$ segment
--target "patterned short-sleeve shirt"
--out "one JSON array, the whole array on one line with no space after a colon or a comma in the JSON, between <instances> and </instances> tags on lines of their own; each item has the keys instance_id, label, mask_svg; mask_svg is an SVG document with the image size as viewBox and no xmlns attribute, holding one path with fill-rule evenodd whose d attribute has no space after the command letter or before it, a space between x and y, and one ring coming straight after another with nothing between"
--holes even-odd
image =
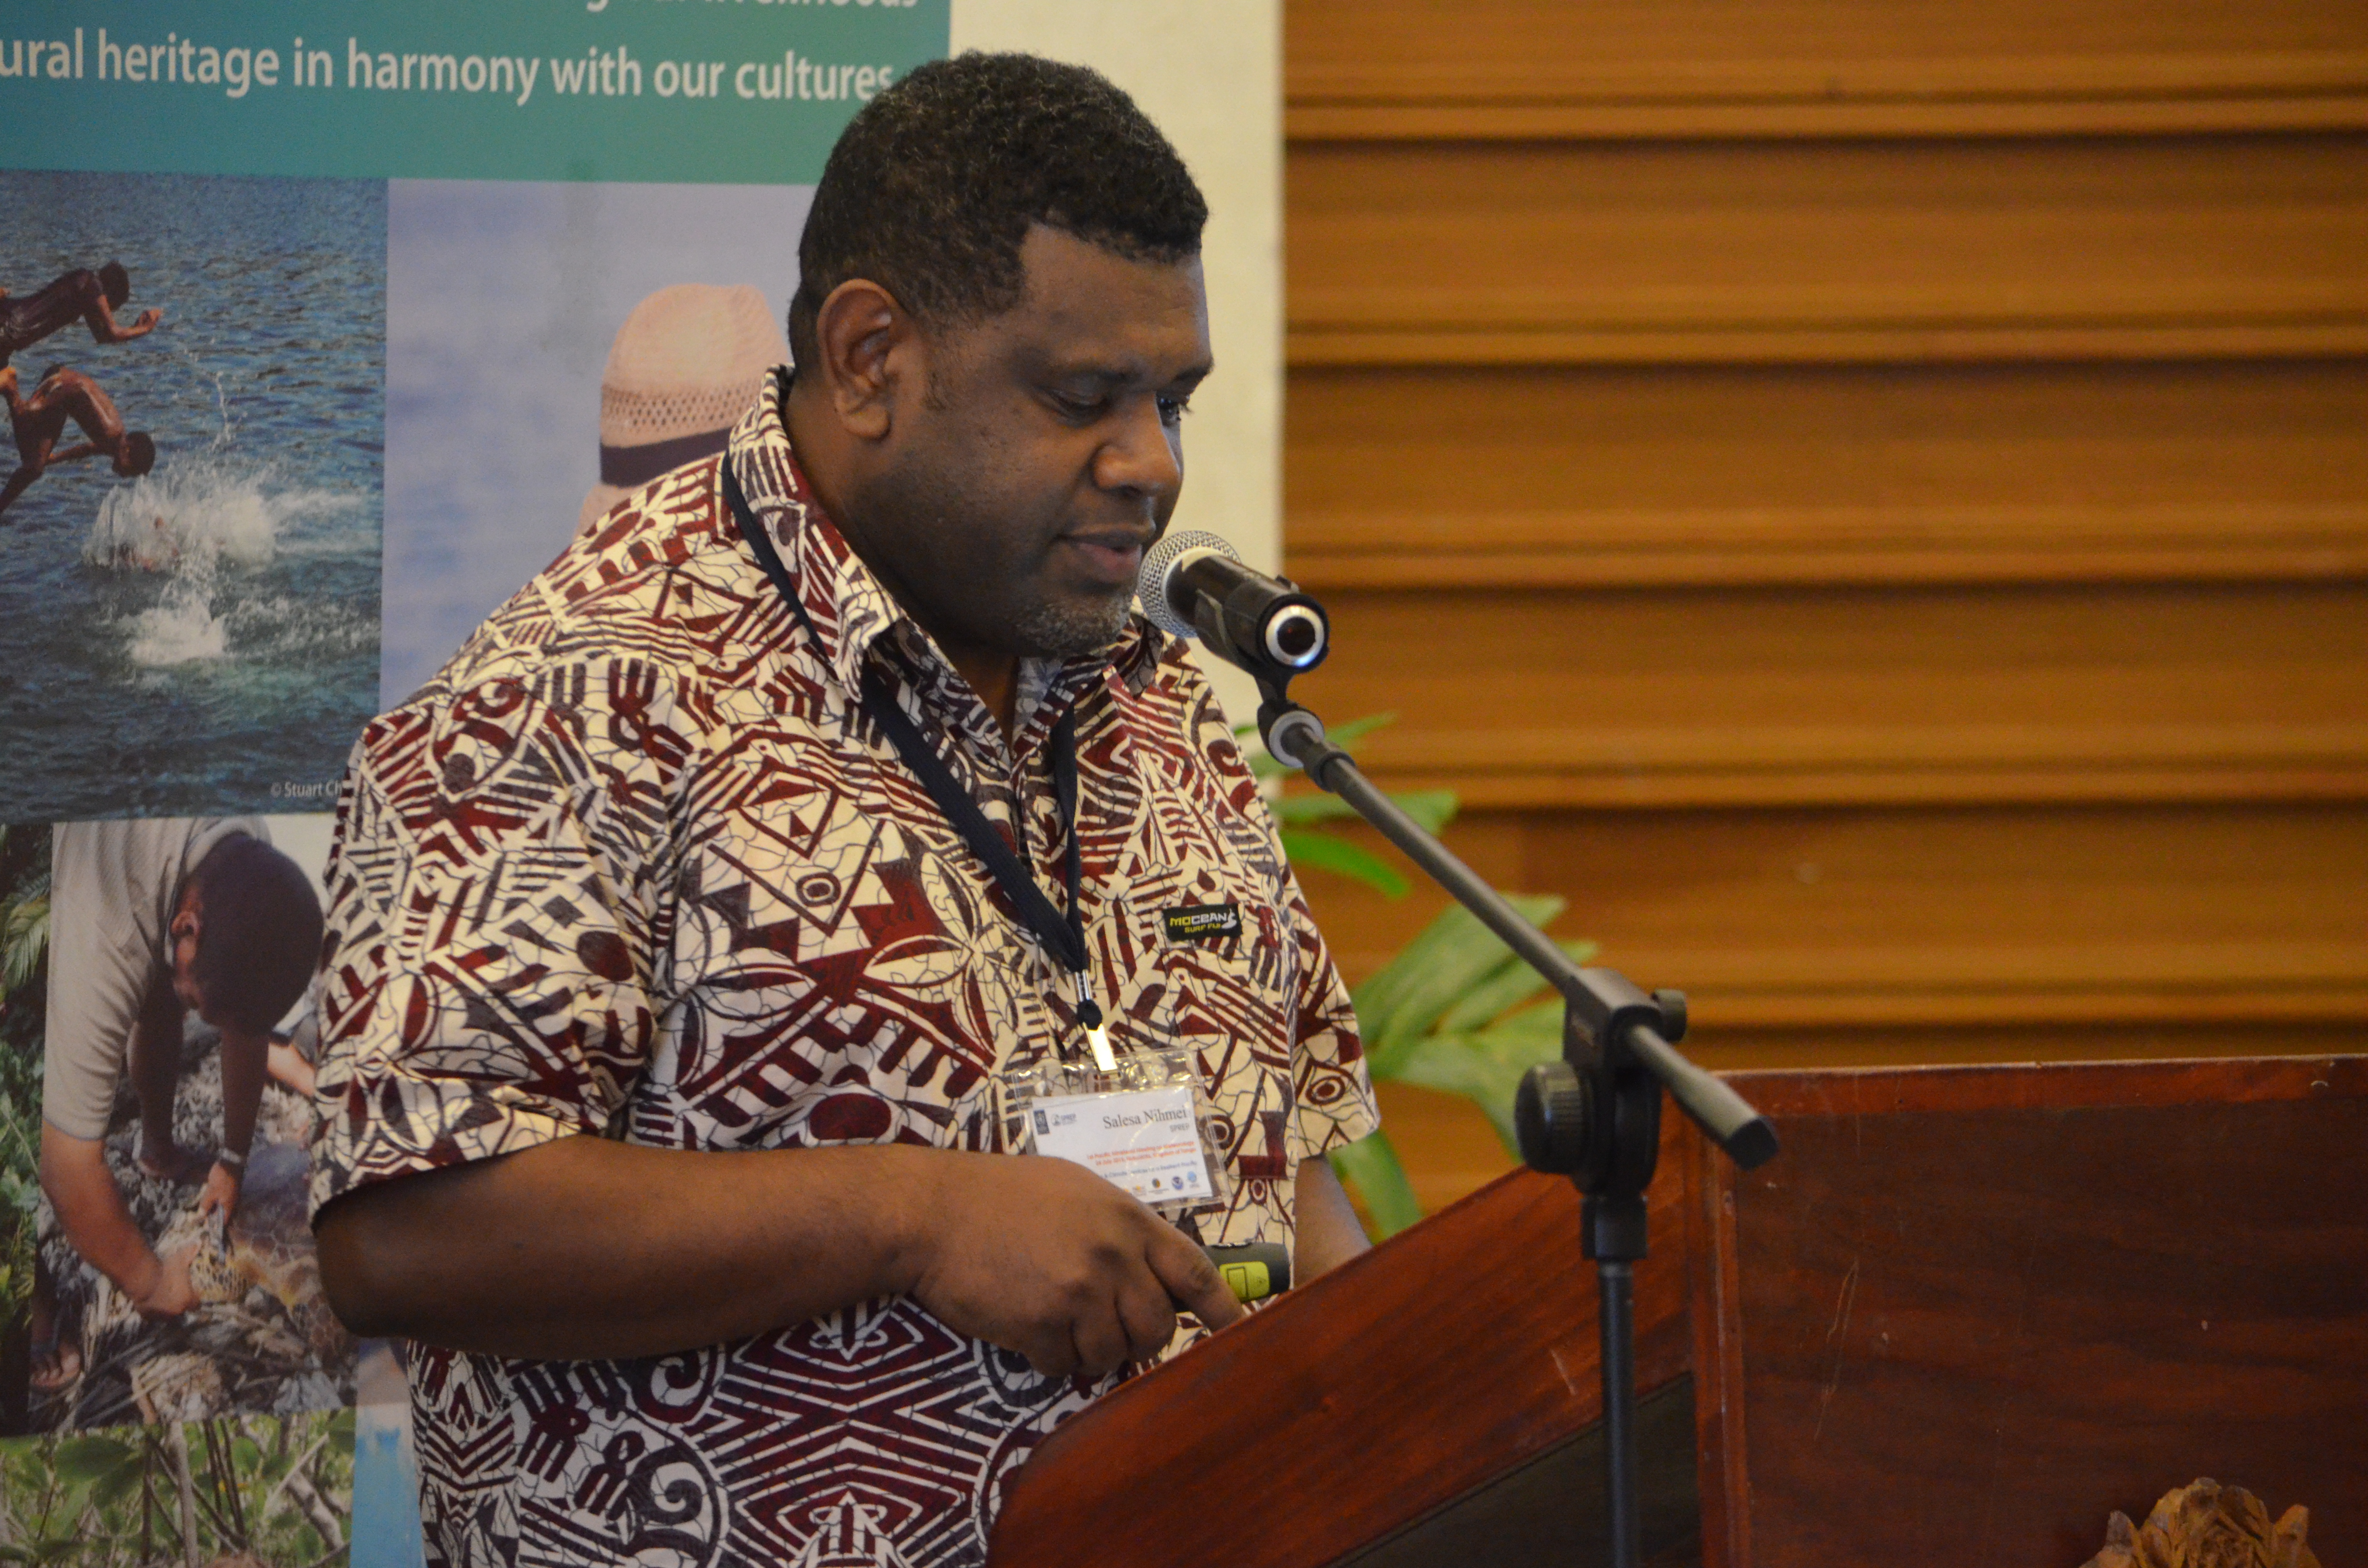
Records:
<instances>
[{"instance_id":1,"label":"patterned short-sleeve shirt","mask_svg":"<svg viewBox=\"0 0 2368 1568\"><path fill-rule=\"evenodd\" d=\"M887 1142L996 1150L995 1075L1073 1036L1072 991L977 858L860 708L866 665L890 674L907 712L1059 903L1066 847L1045 744L1060 713L1074 710L1081 780L1079 892L1096 990L1121 1044L1191 1046L1213 1101L1234 1184L1229 1208L1200 1221L1204 1242L1291 1241L1296 1165L1372 1129L1377 1119L1348 1002L1220 710L1181 651L1136 620L1110 654L1024 669L1020 723L1008 736L812 502L780 420L780 372L717 458L678 471L621 502L484 625L435 681L365 731L344 786L331 868L315 1208L359 1186L590 1133L668 1148L729 1150ZM1039 1378L1019 1356L956 1334L908 1298L888 1298L736 1343L631 1362L529 1361L423 1348L411 1373L432 1563L948 1564L979 1562L1004 1481L1048 1431L1110 1384ZM720 492L728 461L801 592L802 625L737 533ZM1170 939L1162 911L1231 903L1242 913L1237 935Z\"/></svg>"}]
</instances>

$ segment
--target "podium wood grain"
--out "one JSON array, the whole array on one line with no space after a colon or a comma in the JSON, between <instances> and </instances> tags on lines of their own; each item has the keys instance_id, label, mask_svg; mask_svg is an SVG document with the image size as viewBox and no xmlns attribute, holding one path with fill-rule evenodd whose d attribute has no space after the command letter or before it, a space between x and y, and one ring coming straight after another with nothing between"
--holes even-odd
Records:
<instances>
[{"instance_id":1,"label":"podium wood grain","mask_svg":"<svg viewBox=\"0 0 2368 1568\"><path fill-rule=\"evenodd\" d=\"M1132 1568L1315 1568L1377 1540L1575 1435L1600 1418L1595 1277L1580 1252L1578 1197L1567 1182L1519 1170L1121 1390L1055 1433L1017 1475L992 1539L992 1568L1079 1568L1124 1561ZM1652 1201L1655 1252L1636 1275L1639 1385L1648 1391L1684 1375L1691 1355L1686 1295L1690 1169L1671 1124Z\"/></svg>"},{"instance_id":2,"label":"podium wood grain","mask_svg":"<svg viewBox=\"0 0 2368 1568\"><path fill-rule=\"evenodd\" d=\"M2304 1503L2324 1562L2358 1562L2368 1546L2368 1056L2304 1059L1735 1074L1735 1085L1779 1125L1784 1155L1742 1176L1704 1165L1703 1216L1727 1234L1700 1258L1698 1417L1704 1440L1704 1562L1736 1567L2018 1563L2073 1568L2098 1550L2110 1509L2142 1517L2158 1494L2202 1476L2250 1489L2276 1510Z\"/></svg>"}]
</instances>

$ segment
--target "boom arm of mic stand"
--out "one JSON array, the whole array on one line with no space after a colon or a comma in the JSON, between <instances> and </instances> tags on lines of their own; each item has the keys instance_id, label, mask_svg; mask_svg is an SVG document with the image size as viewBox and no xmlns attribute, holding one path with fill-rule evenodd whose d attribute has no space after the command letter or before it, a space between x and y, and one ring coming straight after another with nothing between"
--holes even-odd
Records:
<instances>
[{"instance_id":1,"label":"boom arm of mic stand","mask_svg":"<svg viewBox=\"0 0 2368 1568\"><path fill-rule=\"evenodd\" d=\"M1269 754L1345 801L1559 991L1589 1024L1599 1028L1620 1015L1626 983L1611 971L1584 969L1362 774L1348 753L1326 738L1319 720L1305 709L1270 695L1258 718ZM1756 1167L1777 1153L1777 1138L1771 1125L1731 1087L1682 1055L1651 1027L1636 1022L1626 1029L1629 1047L1697 1126L1743 1169Z\"/></svg>"}]
</instances>

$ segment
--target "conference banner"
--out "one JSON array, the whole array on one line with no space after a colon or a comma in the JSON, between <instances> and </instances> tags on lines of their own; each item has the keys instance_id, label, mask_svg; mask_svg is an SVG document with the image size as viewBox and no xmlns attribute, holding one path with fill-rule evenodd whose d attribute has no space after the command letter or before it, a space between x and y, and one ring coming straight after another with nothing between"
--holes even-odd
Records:
<instances>
[{"instance_id":1,"label":"conference banner","mask_svg":"<svg viewBox=\"0 0 2368 1568\"><path fill-rule=\"evenodd\" d=\"M231 846L244 880L206 881L207 919L240 911L262 946L295 944L319 898L338 779L362 725L428 678L472 629L625 490L719 447L765 367L782 361L798 232L827 149L864 101L949 47L950 0L12 0L0 31L0 108L15 130L0 167L0 387L15 448L0 463L0 1551L23 1562L404 1565L421 1560L398 1349L353 1340L326 1309L304 1211L313 1028L309 1002L252 984L256 1026L217 1028L183 1002L176 922ZM220 1204L212 1153L239 1125L254 1128L234 1207Z\"/></svg>"}]
</instances>

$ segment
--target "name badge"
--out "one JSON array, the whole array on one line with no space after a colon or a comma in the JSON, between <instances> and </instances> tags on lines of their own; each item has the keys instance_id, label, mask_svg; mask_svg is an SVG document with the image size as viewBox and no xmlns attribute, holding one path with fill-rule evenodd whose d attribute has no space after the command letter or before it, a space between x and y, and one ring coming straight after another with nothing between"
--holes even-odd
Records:
<instances>
[{"instance_id":1,"label":"name badge","mask_svg":"<svg viewBox=\"0 0 2368 1568\"><path fill-rule=\"evenodd\" d=\"M1190 1085L1179 1084L1158 1089L1050 1096L1036 1099L1029 1110L1037 1152L1082 1165L1147 1204L1212 1198Z\"/></svg>"},{"instance_id":2,"label":"name badge","mask_svg":"<svg viewBox=\"0 0 2368 1568\"><path fill-rule=\"evenodd\" d=\"M1163 917L1166 933L1170 941L1205 941L1238 936L1242 929L1242 915L1237 903L1229 902L1224 903L1178 906L1163 910Z\"/></svg>"}]
</instances>

